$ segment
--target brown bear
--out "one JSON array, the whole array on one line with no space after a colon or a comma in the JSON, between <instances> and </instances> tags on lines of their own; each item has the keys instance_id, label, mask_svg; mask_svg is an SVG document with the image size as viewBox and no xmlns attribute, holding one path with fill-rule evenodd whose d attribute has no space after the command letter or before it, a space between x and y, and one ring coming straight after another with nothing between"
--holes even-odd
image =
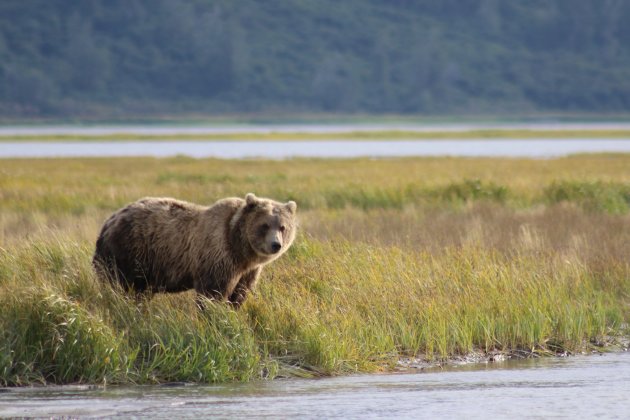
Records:
<instances>
[{"instance_id":1,"label":"brown bear","mask_svg":"<svg viewBox=\"0 0 630 420\"><path fill-rule=\"evenodd\" d=\"M206 207L170 198L144 198L117 211L104 224L96 244L93 264L99 277L120 282L125 289L134 292L139 296L150 295L155 292L179 292L194 288L198 294L216 300L227 301L237 308L242 304L247 294L255 285L263 266L276 259L290 247L296 235L296 202L281 203L249 194L244 198L226 198ZM198 298L198 304L203 308L202 300Z\"/></svg>"}]
</instances>

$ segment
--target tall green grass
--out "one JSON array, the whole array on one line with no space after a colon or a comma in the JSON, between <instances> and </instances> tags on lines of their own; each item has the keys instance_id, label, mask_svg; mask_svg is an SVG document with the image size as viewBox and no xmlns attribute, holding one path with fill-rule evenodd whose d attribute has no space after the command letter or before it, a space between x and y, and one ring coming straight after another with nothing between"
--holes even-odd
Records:
<instances>
[{"instance_id":1,"label":"tall green grass","mask_svg":"<svg viewBox=\"0 0 630 420\"><path fill-rule=\"evenodd\" d=\"M281 162L265 161L226 161L211 159L198 160L182 157L163 159L104 159L2 160L0 172L0 212L15 212L26 215L34 211L50 214L79 216L98 212L107 213L143 196L174 196L186 200L208 204L227 196L243 196L248 191L255 191L258 195L297 200L301 209L321 210L353 207L361 210L419 208L457 209L473 202L493 202L520 209L563 202L575 203L590 211L617 213L627 213L630 179L630 155L595 155L546 160L508 159L465 159L447 158L319 160L299 159Z\"/></svg>"},{"instance_id":2,"label":"tall green grass","mask_svg":"<svg viewBox=\"0 0 630 420\"><path fill-rule=\"evenodd\" d=\"M596 181L585 182L569 181L564 181L560 182L554 182L544 189L544 195L549 203L572 202L577 203L587 210L596 211L601 211L616 214L626 214L630 209L630 183L616 183Z\"/></svg>"},{"instance_id":3,"label":"tall green grass","mask_svg":"<svg viewBox=\"0 0 630 420\"><path fill-rule=\"evenodd\" d=\"M0 382L4 385L81 382L98 383L152 383L170 381L192 381L211 382L271 377L280 374L334 374L385 369L403 355L420 355L427 359L441 359L474 351L523 349L532 352L581 349L585 340L601 341L606 336L620 333L628 315L625 309L630 291L630 271L627 265L616 264L601 270L589 267L576 258L526 249L509 256L471 246L435 254L342 241L322 242L302 236L286 257L268 268L257 293L237 313L220 304L210 304L205 312L196 311L192 294L162 295L140 305L109 285L98 282L89 265L91 246L58 239L3 249L0 259L0 351Z\"/></svg>"},{"instance_id":4,"label":"tall green grass","mask_svg":"<svg viewBox=\"0 0 630 420\"><path fill-rule=\"evenodd\" d=\"M0 385L26 385L36 383L151 383L175 381L222 382L292 375L305 376L377 371L392 368L402 355L438 361L473 351L520 351L529 354L584 350L590 341L605 342L619 334L628 335L630 292L630 155L597 155L548 160L449 159L230 161L207 159L93 159L3 160L0 169ZM251 191L281 200L296 199L301 222L299 237L286 255L265 269L258 289L237 312L212 302L203 313L196 309L193 294L159 295L141 304L95 277L90 262L98 229L111 211L142 196L170 196L202 203Z\"/></svg>"},{"instance_id":5,"label":"tall green grass","mask_svg":"<svg viewBox=\"0 0 630 420\"><path fill-rule=\"evenodd\" d=\"M54 240L46 243L32 243L27 246L4 251L0 257L0 303L4 309L0 315L0 324L2 332L0 367L1 382L6 385L24 385L32 383L105 382L149 383L180 380L211 382L230 380L248 380L262 364L252 334L236 313L221 305L212 305L203 313L194 311L192 303L180 298L139 306L121 291L96 280L89 263L92 247L69 243L64 240Z\"/></svg>"}]
</instances>

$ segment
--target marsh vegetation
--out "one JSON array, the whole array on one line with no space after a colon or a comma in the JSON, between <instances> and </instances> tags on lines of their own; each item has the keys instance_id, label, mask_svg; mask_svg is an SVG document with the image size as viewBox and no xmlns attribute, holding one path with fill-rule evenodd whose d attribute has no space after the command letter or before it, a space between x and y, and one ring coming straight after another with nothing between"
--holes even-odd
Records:
<instances>
[{"instance_id":1,"label":"marsh vegetation","mask_svg":"<svg viewBox=\"0 0 630 420\"><path fill-rule=\"evenodd\" d=\"M0 166L0 325L0 384L21 385L34 383L203 381L212 382L292 375L313 375L390 369L402 355L438 360L474 352L519 352L530 355L582 351L626 335L630 289L630 155L585 155L552 160L439 158L260 161L197 160L186 158L3 160ZM142 196L169 196L200 203L209 203L226 196L250 193L298 203L302 232L287 255L267 268L256 292L238 312L211 303L204 312L196 311L192 294L159 296L140 306L119 291L97 281L89 264L100 225L110 212Z\"/></svg>"},{"instance_id":2,"label":"marsh vegetation","mask_svg":"<svg viewBox=\"0 0 630 420\"><path fill-rule=\"evenodd\" d=\"M0 142L92 142L165 141L171 142L175 139L179 141L277 141L298 140L302 141L347 140L369 141L400 140L495 139L499 140L508 139L626 139L630 138L630 130L620 128L562 129L546 129L534 127L530 128L481 128L454 131L434 130L415 130L411 129L403 130L390 129L374 130L362 130L358 127L356 131L303 132L298 128L294 131L249 132L245 130L226 133L179 133L175 135L171 133L135 133L131 132L109 133L73 134L69 133L29 134L14 133L1 135Z\"/></svg>"}]
</instances>

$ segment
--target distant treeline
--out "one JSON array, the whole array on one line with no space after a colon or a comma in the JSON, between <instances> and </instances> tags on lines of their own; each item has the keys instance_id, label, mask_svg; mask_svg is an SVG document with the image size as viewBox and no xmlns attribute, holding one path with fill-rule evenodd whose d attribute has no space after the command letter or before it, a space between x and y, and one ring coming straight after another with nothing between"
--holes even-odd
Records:
<instances>
[{"instance_id":1,"label":"distant treeline","mask_svg":"<svg viewBox=\"0 0 630 420\"><path fill-rule=\"evenodd\" d=\"M19 117L40 116L67 117L175 114L181 113L318 112L370 113L481 113L566 111L573 112L622 112L630 110L630 2L621 0L387 0L83 0L1 0L0 5L0 116Z\"/></svg>"}]
</instances>

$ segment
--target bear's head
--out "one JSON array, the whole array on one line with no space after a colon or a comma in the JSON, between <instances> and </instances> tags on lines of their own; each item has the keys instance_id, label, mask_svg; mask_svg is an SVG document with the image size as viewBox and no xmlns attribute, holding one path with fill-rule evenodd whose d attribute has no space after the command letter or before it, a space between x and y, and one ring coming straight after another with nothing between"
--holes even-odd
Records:
<instances>
[{"instance_id":1,"label":"bear's head","mask_svg":"<svg viewBox=\"0 0 630 420\"><path fill-rule=\"evenodd\" d=\"M247 238L252 248L259 256L271 259L275 259L287 250L293 242L296 232L296 213L297 205L293 200L286 203L282 203L269 199L256 197L254 194L250 193L245 196L245 207L244 212L246 216L246 232Z\"/></svg>"}]
</instances>

